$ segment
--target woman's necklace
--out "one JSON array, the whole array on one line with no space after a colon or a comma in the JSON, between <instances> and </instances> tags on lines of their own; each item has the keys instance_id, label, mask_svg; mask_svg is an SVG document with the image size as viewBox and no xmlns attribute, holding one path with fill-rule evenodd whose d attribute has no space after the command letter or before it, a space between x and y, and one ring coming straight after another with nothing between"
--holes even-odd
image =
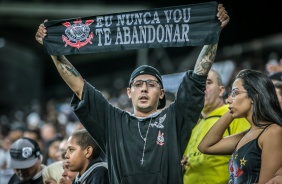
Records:
<instances>
[{"instance_id":1,"label":"woman's necklace","mask_svg":"<svg viewBox=\"0 0 282 184\"><path fill-rule=\"evenodd\" d=\"M144 158L145 151L147 139L148 133L151 125L152 117L151 118L150 123L149 123L145 137L142 136L140 128L140 124L138 120L138 128L140 136L144 141L144 143L142 155L142 159L139 161L141 161L141 165L143 165L144 161L145 161Z\"/></svg>"}]
</instances>

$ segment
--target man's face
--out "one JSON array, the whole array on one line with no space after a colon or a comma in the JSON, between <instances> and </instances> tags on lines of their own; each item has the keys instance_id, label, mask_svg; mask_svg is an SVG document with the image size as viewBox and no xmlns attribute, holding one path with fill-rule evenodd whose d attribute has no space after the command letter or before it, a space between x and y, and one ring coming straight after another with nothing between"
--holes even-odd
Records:
<instances>
[{"instance_id":1,"label":"man's face","mask_svg":"<svg viewBox=\"0 0 282 184\"><path fill-rule=\"evenodd\" d=\"M205 107L209 107L217 104L222 103L222 97L224 93L225 89L224 86L220 86L218 83L217 79L217 75L212 71L211 70L208 74L208 77L206 82L205 101Z\"/></svg>"},{"instance_id":2,"label":"man's face","mask_svg":"<svg viewBox=\"0 0 282 184\"><path fill-rule=\"evenodd\" d=\"M142 82L138 84L140 85L131 85L131 87L127 89L128 97L132 99L132 103L136 111L147 112L158 110L157 109L160 97L162 99L164 95L164 91L165 90L161 89L161 85L157 82L157 78L151 75L144 74L146 75L140 75L135 78L134 81L150 81L153 83L147 82Z\"/></svg>"},{"instance_id":3,"label":"man's face","mask_svg":"<svg viewBox=\"0 0 282 184\"><path fill-rule=\"evenodd\" d=\"M30 180L37 174L39 166L41 163L40 158L38 158L38 160L35 165L29 168L21 169L14 169L14 171L21 181L26 181Z\"/></svg>"}]
</instances>

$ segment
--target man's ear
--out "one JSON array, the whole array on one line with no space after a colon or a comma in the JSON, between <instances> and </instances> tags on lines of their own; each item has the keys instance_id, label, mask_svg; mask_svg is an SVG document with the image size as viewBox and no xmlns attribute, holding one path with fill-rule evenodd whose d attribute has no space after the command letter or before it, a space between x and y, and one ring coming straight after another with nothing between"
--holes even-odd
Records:
<instances>
[{"instance_id":1,"label":"man's ear","mask_svg":"<svg viewBox=\"0 0 282 184\"><path fill-rule=\"evenodd\" d=\"M225 91L225 87L223 86L219 86L220 90L219 96L222 97L224 96Z\"/></svg>"},{"instance_id":2,"label":"man's ear","mask_svg":"<svg viewBox=\"0 0 282 184\"><path fill-rule=\"evenodd\" d=\"M131 88L127 88L127 94L129 99L131 99Z\"/></svg>"},{"instance_id":3,"label":"man's ear","mask_svg":"<svg viewBox=\"0 0 282 184\"><path fill-rule=\"evenodd\" d=\"M159 99L163 99L163 98L165 94L165 93L164 89L161 89L160 94L160 95Z\"/></svg>"},{"instance_id":4,"label":"man's ear","mask_svg":"<svg viewBox=\"0 0 282 184\"><path fill-rule=\"evenodd\" d=\"M91 157L93 152L93 147L91 146L87 146L87 148L85 150L85 154L87 158Z\"/></svg>"}]
</instances>

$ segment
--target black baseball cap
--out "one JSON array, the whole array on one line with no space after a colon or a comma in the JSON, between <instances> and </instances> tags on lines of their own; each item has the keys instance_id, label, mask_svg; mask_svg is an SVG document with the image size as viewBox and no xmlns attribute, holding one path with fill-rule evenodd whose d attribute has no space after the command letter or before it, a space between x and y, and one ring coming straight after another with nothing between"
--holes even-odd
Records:
<instances>
[{"instance_id":1,"label":"black baseball cap","mask_svg":"<svg viewBox=\"0 0 282 184\"><path fill-rule=\"evenodd\" d=\"M130 86L132 82L137 76L146 74L151 75L156 77L158 81L161 85L162 90L163 88L163 84L161 75L159 71L155 68L151 66L147 65L141 65L133 71L130 77L129 83L129 87ZM160 109L164 108L166 104L166 101L165 94L162 100L161 98L159 101L158 109Z\"/></svg>"},{"instance_id":2,"label":"black baseball cap","mask_svg":"<svg viewBox=\"0 0 282 184\"><path fill-rule=\"evenodd\" d=\"M29 168L35 165L36 162L41 155L40 149L39 146L35 140L29 138L25 138L25 137L19 139L12 144L9 151L10 153L10 159L8 163L8 168L18 169L22 169Z\"/></svg>"}]
</instances>

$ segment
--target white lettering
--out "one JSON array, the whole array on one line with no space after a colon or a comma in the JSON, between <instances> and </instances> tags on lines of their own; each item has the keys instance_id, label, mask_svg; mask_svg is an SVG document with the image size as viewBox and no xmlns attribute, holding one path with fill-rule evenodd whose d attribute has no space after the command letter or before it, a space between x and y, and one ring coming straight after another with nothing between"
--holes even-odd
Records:
<instances>
[{"instance_id":1,"label":"white lettering","mask_svg":"<svg viewBox=\"0 0 282 184\"><path fill-rule=\"evenodd\" d=\"M115 44L117 45L118 44L123 44L122 34L119 27L117 27L117 35Z\"/></svg>"},{"instance_id":2,"label":"white lettering","mask_svg":"<svg viewBox=\"0 0 282 184\"><path fill-rule=\"evenodd\" d=\"M142 22L142 13L138 13L140 14L136 13L134 14L135 16L135 21L134 25L141 24Z\"/></svg>"},{"instance_id":3,"label":"white lettering","mask_svg":"<svg viewBox=\"0 0 282 184\"><path fill-rule=\"evenodd\" d=\"M127 25L131 25L133 22L133 15L131 14L127 14L126 17L126 23ZM131 22L130 20L131 17Z\"/></svg>"},{"instance_id":4,"label":"white lettering","mask_svg":"<svg viewBox=\"0 0 282 184\"><path fill-rule=\"evenodd\" d=\"M142 27L144 26L139 26L140 32L140 43L141 43L145 42L143 43L146 43L146 32L147 28L146 30L147 26ZM141 41L143 40L143 42Z\"/></svg>"},{"instance_id":5,"label":"white lettering","mask_svg":"<svg viewBox=\"0 0 282 184\"><path fill-rule=\"evenodd\" d=\"M164 12L166 17L167 23L169 23L171 19L172 10L167 11L169 10L165 10Z\"/></svg>"},{"instance_id":6,"label":"white lettering","mask_svg":"<svg viewBox=\"0 0 282 184\"><path fill-rule=\"evenodd\" d=\"M105 16L105 26L107 27L111 26L112 22L112 20L113 16Z\"/></svg>"},{"instance_id":7,"label":"white lettering","mask_svg":"<svg viewBox=\"0 0 282 184\"><path fill-rule=\"evenodd\" d=\"M98 35L98 39L99 37L98 41L99 39L98 46L102 46L101 35L102 33L103 35L103 31L100 27L99 29L96 29L96 33L94 34Z\"/></svg>"},{"instance_id":8,"label":"white lettering","mask_svg":"<svg viewBox=\"0 0 282 184\"><path fill-rule=\"evenodd\" d=\"M129 44L130 42L131 37L130 36L130 28L128 27L123 27L124 33L124 43L122 44Z\"/></svg>"},{"instance_id":9,"label":"white lettering","mask_svg":"<svg viewBox=\"0 0 282 184\"><path fill-rule=\"evenodd\" d=\"M157 29L157 33L156 37L157 35L157 40L159 43L163 41L164 37L164 27L162 25L158 25Z\"/></svg>"},{"instance_id":10,"label":"white lettering","mask_svg":"<svg viewBox=\"0 0 282 184\"><path fill-rule=\"evenodd\" d=\"M97 21L96 27L103 27L103 22L102 24L103 16L99 16L97 17L96 18L96 23Z\"/></svg>"},{"instance_id":11,"label":"white lettering","mask_svg":"<svg viewBox=\"0 0 282 184\"><path fill-rule=\"evenodd\" d=\"M189 24L169 24L161 25L163 24L159 24L156 26L151 25L143 26L131 26L117 27L117 32L115 44L133 44L152 43L157 42L159 43L164 42L168 43L181 42L188 42L189 40ZM103 29L103 31L105 35L105 45L109 45L111 42L109 35L111 34L109 29L107 28L108 29Z\"/></svg>"},{"instance_id":12,"label":"white lettering","mask_svg":"<svg viewBox=\"0 0 282 184\"><path fill-rule=\"evenodd\" d=\"M133 28L133 32L131 44L136 44L134 43L139 44L138 33L135 25ZM136 42L133 41L136 40Z\"/></svg>"},{"instance_id":13,"label":"white lettering","mask_svg":"<svg viewBox=\"0 0 282 184\"><path fill-rule=\"evenodd\" d=\"M160 22L160 20L157 12L155 12L153 18L154 18L152 22L155 21L153 22L159 24Z\"/></svg>"},{"instance_id":14,"label":"white lettering","mask_svg":"<svg viewBox=\"0 0 282 184\"><path fill-rule=\"evenodd\" d=\"M179 22L183 21L183 23L188 23L190 20L190 14L191 8L183 8L182 11L180 9L170 10L165 10L164 13L166 18L166 22L169 23L173 16L173 21L176 23L181 23Z\"/></svg>"},{"instance_id":15,"label":"white lettering","mask_svg":"<svg viewBox=\"0 0 282 184\"><path fill-rule=\"evenodd\" d=\"M165 25L166 31L166 37L165 42L171 42L172 38L172 31L173 25L171 24L167 24Z\"/></svg>"},{"instance_id":16,"label":"white lettering","mask_svg":"<svg viewBox=\"0 0 282 184\"><path fill-rule=\"evenodd\" d=\"M173 42L178 42L178 41L180 38L179 26L180 25L176 24L174 35Z\"/></svg>"},{"instance_id":17,"label":"white lettering","mask_svg":"<svg viewBox=\"0 0 282 184\"><path fill-rule=\"evenodd\" d=\"M189 29L189 25L187 24L182 24L182 39L180 40L181 42L188 41L189 41L188 35Z\"/></svg>"},{"instance_id":18,"label":"white lettering","mask_svg":"<svg viewBox=\"0 0 282 184\"><path fill-rule=\"evenodd\" d=\"M103 45L102 42L102 34L104 34L104 45L111 45L111 40L110 36L111 32L109 28L98 28L97 30L96 28L96 33L94 34L98 35L98 41L99 39L98 44L98 46L102 46Z\"/></svg>"},{"instance_id":19,"label":"white lettering","mask_svg":"<svg viewBox=\"0 0 282 184\"><path fill-rule=\"evenodd\" d=\"M179 23L180 22L182 18L182 14L180 10L178 9L176 9L173 13L174 21L175 23ZM178 16L178 20L177 18Z\"/></svg>"},{"instance_id":20,"label":"white lettering","mask_svg":"<svg viewBox=\"0 0 282 184\"><path fill-rule=\"evenodd\" d=\"M148 39L147 43L151 43L155 41L155 30L154 26L150 25L147 26L148 30L148 37L147 41Z\"/></svg>"},{"instance_id":21,"label":"white lettering","mask_svg":"<svg viewBox=\"0 0 282 184\"><path fill-rule=\"evenodd\" d=\"M149 22L146 18L148 15L149 19L151 16L150 12L146 12L143 17L145 25L146 24L150 24L150 20Z\"/></svg>"},{"instance_id":22,"label":"white lettering","mask_svg":"<svg viewBox=\"0 0 282 184\"><path fill-rule=\"evenodd\" d=\"M121 15L117 15L118 21L117 26L124 25L124 19L125 15L123 14Z\"/></svg>"},{"instance_id":23,"label":"white lettering","mask_svg":"<svg viewBox=\"0 0 282 184\"><path fill-rule=\"evenodd\" d=\"M103 45L111 45L111 40L110 36L111 32L109 28L103 28L103 29L105 36L105 44Z\"/></svg>"},{"instance_id":24,"label":"white lettering","mask_svg":"<svg viewBox=\"0 0 282 184\"><path fill-rule=\"evenodd\" d=\"M184 23L188 23L190 19L190 12L191 8L184 8L183 11L183 19ZM186 16L186 11L184 10L187 10L187 19Z\"/></svg>"}]
</instances>

